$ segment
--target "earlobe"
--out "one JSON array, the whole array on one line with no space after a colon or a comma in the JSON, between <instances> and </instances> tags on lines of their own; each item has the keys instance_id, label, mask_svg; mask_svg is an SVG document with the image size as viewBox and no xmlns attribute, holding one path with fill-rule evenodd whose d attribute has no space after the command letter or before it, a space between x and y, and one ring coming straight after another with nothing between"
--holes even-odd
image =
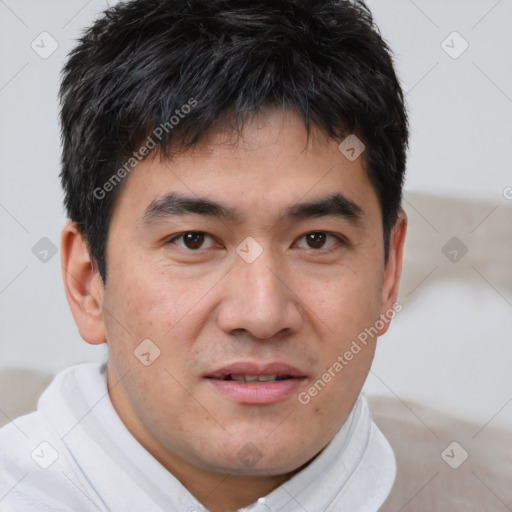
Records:
<instances>
[{"instance_id":1,"label":"earlobe","mask_svg":"<svg viewBox=\"0 0 512 512\"><path fill-rule=\"evenodd\" d=\"M92 344L106 343L106 332L104 326L102 314L103 290L103 284L98 271L92 263L86 242L78 230L75 223L68 220L62 229L61 238L61 258L62 274L67 300L80 334L85 341Z\"/></svg>"},{"instance_id":2,"label":"earlobe","mask_svg":"<svg viewBox=\"0 0 512 512\"><path fill-rule=\"evenodd\" d=\"M383 314L388 320L384 322L384 327L379 330L379 336L384 334L387 330L390 322L390 318L394 317L396 309L395 305L397 300L403 260L403 251L407 226L407 217L404 211L400 209L397 220L390 234L389 253L384 275L382 291L382 304L381 319Z\"/></svg>"}]
</instances>

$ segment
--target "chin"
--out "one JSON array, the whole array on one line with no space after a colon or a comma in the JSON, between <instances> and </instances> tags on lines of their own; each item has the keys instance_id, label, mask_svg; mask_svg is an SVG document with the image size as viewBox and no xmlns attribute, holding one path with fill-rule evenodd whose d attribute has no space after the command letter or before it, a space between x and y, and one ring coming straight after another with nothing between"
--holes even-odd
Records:
<instances>
[{"instance_id":1,"label":"chin","mask_svg":"<svg viewBox=\"0 0 512 512\"><path fill-rule=\"evenodd\" d=\"M207 470L220 473L231 473L240 476L259 476L282 475L290 473L306 465L321 449L316 452L311 447L308 451L304 450L304 444L294 442L293 445L287 444L287 439L283 439L280 444L264 442L264 436L262 436L257 443L248 440L244 443L238 443L233 448L225 447L225 453L215 453L210 461L206 461L208 466ZM201 455L204 462L204 451ZM310 450L312 454L308 455Z\"/></svg>"}]
</instances>

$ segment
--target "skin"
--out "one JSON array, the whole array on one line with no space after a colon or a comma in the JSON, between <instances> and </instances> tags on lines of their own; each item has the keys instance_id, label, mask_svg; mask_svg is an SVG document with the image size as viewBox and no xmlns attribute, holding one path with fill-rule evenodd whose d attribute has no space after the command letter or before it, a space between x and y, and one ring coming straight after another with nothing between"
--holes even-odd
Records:
<instances>
[{"instance_id":1,"label":"skin","mask_svg":"<svg viewBox=\"0 0 512 512\"><path fill-rule=\"evenodd\" d=\"M406 225L405 214L401 211L391 235L389 258L385 266L380 204L365 170L364 154L351 163L338 149L338 142L313 129L308 144L304 122L290 111L265 110L246 124L239 140L220 130L210 135L198 146L171 159L150 158L139 164L126 179L113 212L106 255L107 277L105 288L75 225L69 220L62 231L62 265L67 297L81 335L88 343L109 343L108 381L110 398L121 419L138 441L212 512L234 511L263 497L310 462L329 442L348 417L370 369L377 338L373 338L306 406L298 402L297 393L277 403L254 405L238 403L218 393L204 375L233 361L283 361L300 369L307 377L297 392L305 391L346 352L359 333L371 326L396 303ZM162 217L148 224L142 217L150 202L171 192L204 197L227 204L245 217L238 222L195 214ZM295 202L322 198L335 192L341 193L362 208L359 222L336 216L282 219L284 209ZM264 251L253 263L246 263L235 250L248 235L254 238ZM134 349L148 337L161 353L148 367L134 356ZM191 230L208 233L199 249L190 249L178 235ZM237 452L250 441L262 457L248 468ZM312 246L304 235L313 231L331 234ZM387 322L378 335L387 331Z\"/></svg>"}]
</instances>

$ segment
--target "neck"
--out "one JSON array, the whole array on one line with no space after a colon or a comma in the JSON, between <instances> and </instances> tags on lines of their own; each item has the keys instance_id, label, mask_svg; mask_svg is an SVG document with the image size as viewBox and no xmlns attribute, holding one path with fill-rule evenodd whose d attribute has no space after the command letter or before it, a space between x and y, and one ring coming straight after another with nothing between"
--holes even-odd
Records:
<instances>
[{"instance_id":1,"label":"neck","mask_svg":"<svg viewBox=\"0 0 512 512\"><path fill-rule=\"evenodd\" d=\"M166 465L167 469L211 512L234 512L255 502L261 497L266 495L297 473L301 468L285 475L252 477L248 476L239 476L228 474L209 473L189 466L181 461L181 465Z\"/></svg>"},{"instance_id":2,"label":"neck","mask_svg":"<svg viewBox=\"0 0 512 512\"><path fill-rule=\"evenodd\" d=\"M255 476L238 476L234 474L217 473L204 470L189 463L168 450L155 441L147 442L147 436L137 429L128 427L132 434L144 447L151 454L205 507L211 512L234 512L255 502L261 497L265 496L292 477L307 465L309 461L301 467L289 473L281 475Z\"/></svg>"}]
</instances>

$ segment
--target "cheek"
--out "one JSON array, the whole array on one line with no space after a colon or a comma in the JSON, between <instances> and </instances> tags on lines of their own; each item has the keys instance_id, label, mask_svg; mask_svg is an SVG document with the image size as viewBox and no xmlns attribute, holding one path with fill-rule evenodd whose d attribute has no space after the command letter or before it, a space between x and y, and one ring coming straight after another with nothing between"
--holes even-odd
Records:
<instances>
[{"instance_id":1,"label":"cheek","mask_svg":"<svg viewBox=\"0 0 512 512\"><path fill-rule=\"evenodd\" d=\"M130 370L140 371L141 364L134 355L143 340L149 339L157 348L152 349L159 356L148 369L167 368L182 381L187 374L190 361L194 356L195 342L208 317L208 301L202 300L211 283L195 282L195 284L162 271L155 272L148 269L141 271L136 268L129 269L125 266L117 268L109 277L109 289L105 296L104 315L110 354L121 372ZM168 374L164 373L157 380L153 374L151 381L141 384L144 388L155 387L161 381L173 386ZM124 276L131 276L127 280Z\"/></svg>"},{"instance_id":2,"label":"cheek","mask_svg":"<svg viewBox=\"0 0 512 512\"><path fill-rule=\"evenodd\" d=\"M308 394L312 399L313 412L320 418L343 418L349 411L358 395L370 368L375 351L376 337L371 329L379 318L380 310L380 296L381 280L380 273L370 268L363 270L344 268L342 272L333 272L331 279L321 282L309 280L309 285L304 284L304 295L311 306L310 322L316 327L320 342L318 353L320 357L317 374L313 383L320 381ZM331 405L338 404L337 408Z\"/></svg>"},{"instance_id":3,"label":"cheek","mask_svg":"<svg viewBox=\"0 0 512 512\"><path fill-rule=\"evenodd\" d=\"M339 342L355 336L363 329L373 324L379 316L380 309L381 275L373 269L367 269L363 270L347 268L333 269L328 279L316 279L312 278L304 279L300 285L300 297L309 311L312 324L322 324L328 338L332 337Z\"/></svg>"},{"instance_id":4,"label":"cheek","mask_svg":"<svg viewBox=\"0 0 512 512\"><path fill-rule=\"evenodd\" d=\"M130 279L116 281L113 275L109 275L109 286L105 294L104 307L104 317L113 334L121 331L122 337L129 337L135 340L163 334L155 330L157 318L165 318L166 312L162 306L167 304L158 285L147 280L139 280L132 274L126 274L130 275ZM108 341L115 341L114 337Z\"/></svg>"},{"instance_id":5,"label":"cheek","mask_svg":"<svg viewBox=\"0 0 512 512\"><path fill-rule=\"evenodd\" d=\"M133 336L147 336L152 335L159 338L163 336L193 307L194 299L199 300L199 291L192 289L178 278L173 278L161 271L156 272L152 269L146 269L141 265L129 265L125 264L119 266L109 274L108 288L105 299L106 306L126 323L127 329Z\"/></svg>"}]
</instances>

